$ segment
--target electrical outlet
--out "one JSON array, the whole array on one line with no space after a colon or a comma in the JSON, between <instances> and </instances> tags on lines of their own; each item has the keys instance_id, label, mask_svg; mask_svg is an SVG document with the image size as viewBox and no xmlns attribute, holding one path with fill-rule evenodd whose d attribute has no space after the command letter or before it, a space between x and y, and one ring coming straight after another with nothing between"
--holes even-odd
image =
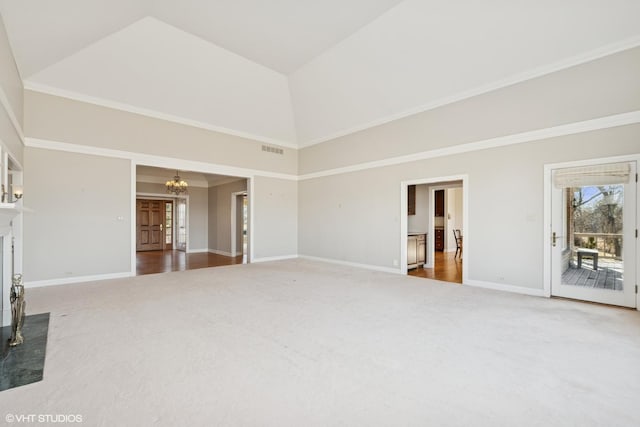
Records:
<instances>
[{"instance_id":1,"label":"electrical outlet","mask_svg":"<svg viewBox=\"0 0 640 427\"><path fill-rule=\"evenodd\" d=\"M399 266L399 261L396 259L394 259L393 262L393 266L395 267Z\"/></svg>"}]
</instances>

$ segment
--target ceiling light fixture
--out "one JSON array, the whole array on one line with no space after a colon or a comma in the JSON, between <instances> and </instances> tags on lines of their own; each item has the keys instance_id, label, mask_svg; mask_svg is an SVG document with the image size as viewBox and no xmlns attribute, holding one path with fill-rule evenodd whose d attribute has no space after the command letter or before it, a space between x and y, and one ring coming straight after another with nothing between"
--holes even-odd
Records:
<instances>
[{"instance_id":1,"label":"ceiling light fixture","mask_svg":"<svg viewBox=\"0 0 640 427\"><path fill-rule=\"evenodd\" d=\"M168 180L165 185L168 193L176 194L174 195L186 194L187 192L188 183L180 178L177 169L176 174L172 180Z\"/></svg>"}]
</instances>

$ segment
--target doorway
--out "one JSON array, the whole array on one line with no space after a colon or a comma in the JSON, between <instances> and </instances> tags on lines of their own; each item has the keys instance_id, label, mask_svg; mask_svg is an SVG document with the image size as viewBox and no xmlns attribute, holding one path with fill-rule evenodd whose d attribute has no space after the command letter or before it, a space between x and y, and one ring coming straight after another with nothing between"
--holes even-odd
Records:
<instances>
[{"instance_id":1,"label":"doorway","mask_svg":"<svg viewBox=\"0 0 640 427\"><path fill-rule=\"evenodd\" d=\"M136 199L136 251L140 251L169 250L173 248L173 200L142 199Z\"/></svg>"},{"instance_id":2,"label":"doorway","mask_svg":"<svg viewBox=\"0 0 640 427\"><path fill-rule=\"evenodd\" d=\"M468 198L466 182L466 174L452 177L407 181L401 183L401 261L400 270L404 274L463 284L468 273L463 269L463 264L468 259L462 251L462 239L456 240L454 229L468 242Z\"/></svg>"},{"instance_id":3,"label":"doorway","mask_svg":"<svg viewBox=\"0 0 640 427\"><path fill-rule=\"evenodd\" d=\"M232 256L242 256L242 263L247 263L248 257L248 200L246 191L232 193L231 198L231 252Z\"/></svg>"},{"instance_id":4,"label":"doorway","mask_svg":"<svg viewBox=\"0 0 640 427\"><path fill-rule=\"evenodd\" d=\"M636 308L636 197L637 193L636 170L637 166L635 161L610 163L595 163L583 166L553 168L548 171L550 190L550 262L551 266L550 295L593 302Z\"/></svg>"}]
</instances>

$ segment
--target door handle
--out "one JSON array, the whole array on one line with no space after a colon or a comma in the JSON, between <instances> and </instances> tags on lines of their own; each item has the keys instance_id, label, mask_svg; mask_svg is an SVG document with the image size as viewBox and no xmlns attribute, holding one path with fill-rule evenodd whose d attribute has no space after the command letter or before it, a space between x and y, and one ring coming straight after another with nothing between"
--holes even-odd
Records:
<instances>
[{"instance_id":1,"label":"door handle","mask_svg":"<svg viewBox=\"0 0 640 427\"><path fill-rule=\"evenodd\" d=\"M163 224L160 224L160 231L163 231Z\"/></svg>"},{"instance_id":2,"label":"door handle","mask_svg":"<svg viewBox=\"0 0 640 427\"><path fill-rule=\"evenodd\" d=\"M556 232L553 232L552 235L552 246L555 247L556 245L557 235L556 237Z\"/></svg>"}]
</instances>

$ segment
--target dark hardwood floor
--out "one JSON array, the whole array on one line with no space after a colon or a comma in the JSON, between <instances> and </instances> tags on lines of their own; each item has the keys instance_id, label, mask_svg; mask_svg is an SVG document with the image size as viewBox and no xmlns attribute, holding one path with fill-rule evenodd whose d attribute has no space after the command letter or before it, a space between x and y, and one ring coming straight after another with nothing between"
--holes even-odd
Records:
<instances>
[{"instance_id":1,"label":"dark hardwood floor","mask_svg":"<svg viewBox=\"0 0 640 427\"><path fill-rule=\"evenodd\" d=\"M145 251L136 253L136 259L137 263L136 272L139 275L177 271L181 271L202 268L228 265L239 264L243 264L243 256L231 257L209 253L196 253L186 254L185 252L176 250L169 250L165 251Z\"/></svg>"},{"instance_id":2,"label":"dark hardwood floor","mask_svg":"<svg viewBox=\"0 0 640 427\"><path fill-rule=\"evenodd\" d=\"M435 253L434 268L425 269L421 267L414 269L408 271L408 275L427 278L456 283L462 283L462 276L463 262L461 258L454 258L455 252L444 252L436 251Z\"/></svg>"}]
</instances>

